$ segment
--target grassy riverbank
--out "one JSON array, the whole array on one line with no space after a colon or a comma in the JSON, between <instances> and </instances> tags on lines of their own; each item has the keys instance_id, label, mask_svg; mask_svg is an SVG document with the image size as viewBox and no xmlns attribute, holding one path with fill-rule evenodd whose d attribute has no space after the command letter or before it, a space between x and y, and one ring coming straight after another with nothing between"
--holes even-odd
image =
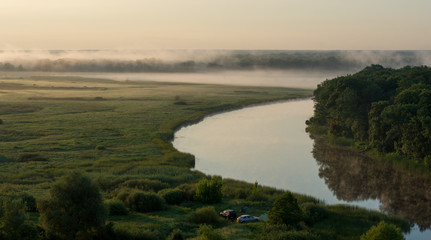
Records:
<instances>
[{"instance_id":1,"label":"grassy riverbank","mask_svg":"<svg viewBox=\"0 0 431 240\"><path fill-rule=\"evenodd\" d=\"M26 79L0 79L0 117L3 121L1 132L0 181L9 183L20 188L28 189L27 185L31 185L31 190L35 195L41 194L49 187L49 183L72 169L79 169L87 172L94 177L123 176L130 178L145 175L156 168L160 174L172 178L171 168L192 166L192 157L177 153L170 143L174 130L183 124L198 121L210 113L233 109L257 103L310 96L312 91L280 88L254 88L226 86L144 82L122 82L100 79L38 77ZM187 170L185 176L179 176L175 179L165 179L171 181L176 181L190 177L191 173Z\"/></svg>"},{"instance_id":2,"label":"grassy riverbank","mask_svg":"<svg viewBox=\"0 0 431 240\"><path fill-rule=\"evenodd\" d=\"M155 192L164 188L179 188L192 193L196 183L205 176L201 173L190 170L194 163L194 156L176 151L170 142L176 129L182 125L199 121L205 116L214 113L266 102L308 97L312 95L312 90L302 89L249 87L172 83L138 82L121 82L102 79L91 79L72 77L31 77L22 79L0 79L0 149L0 194L26 192L38 199L44 197L54 182L68 172L78 170L84 172L100 186L105 199L112 199L118 189L130 185L135 180L146 186L134 186ZM163 210L149 213L130 212L123 216L110 216L108 220L114 223L114 228L121 228L133 233L142 233L152 239L164 239L174 229L181 229L186 237L195 237L199 224L189 221L189 215L199 208L207 206L190 199L179 205L166 205ZM343 239L355 239L371 226L383 219L396 222L401 226L405 226L404 222L389 218L381 214L350 208L333 206L325 208L330 216L321 221L313 228L304 224L301 228L325 236ZM252 198L253 184L224 179L223 202L212 206L218 211L228 208L239 210L242 206L249 206L249 214L258 215L265 213L271 206L273 200L283 192L269 187L259 187L259 197ZM227 239L238 239L257 238L267 228L265 223L241 225L218 221L212 226ZM299 204L318 203L315 199L297 195ZM30 217L37 223L38 213L31 213Z\"/></svg>"}]
</instances>

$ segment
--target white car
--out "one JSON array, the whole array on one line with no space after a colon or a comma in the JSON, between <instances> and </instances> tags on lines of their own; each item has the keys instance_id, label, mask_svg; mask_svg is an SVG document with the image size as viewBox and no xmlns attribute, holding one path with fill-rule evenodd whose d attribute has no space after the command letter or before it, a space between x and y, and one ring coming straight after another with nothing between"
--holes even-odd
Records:
<instances>
[{"instance_id":1,"label":"white car","mask_svg":"<svg viewBox=\"0 0 431 240\"><path fill-rule=\"evenodd\" d=\"M240 223L256 222L259 221L259 218L254 216L246 215L241 215L241 216L237 218L237 222Z\"/></svg>"}]
</instances>

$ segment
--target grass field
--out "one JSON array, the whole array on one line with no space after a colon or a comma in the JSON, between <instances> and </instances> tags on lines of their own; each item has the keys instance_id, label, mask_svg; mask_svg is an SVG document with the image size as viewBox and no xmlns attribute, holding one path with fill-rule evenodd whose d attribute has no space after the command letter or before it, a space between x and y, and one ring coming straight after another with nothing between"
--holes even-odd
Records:
<instances>
[{"instance_id":1,"label":"grass field","mask_svg":"<svg viewBox=\"0 0 431 240\"><path fill-rule=\"evenodd\" d=\"M281 88L256 88L210 85L180 84L145 82L121 82L102 79L87 79L71 77L37 77L25 79L0 79L0 118L4 121L0 128L0 148L2 149L0 159L0 181L15 187L27 189L37 195L42 194L57 177L72 169L79 169L95 176L126 176L131 179L135 176L151 175L154 171L171 176L171 167L190 167L190 163L176 162L174 158L178 154L170 143L174 130L184 123L197 121L207 114L262 102L310 96L311 90L297 90Z\"/></svg>"},{"instance_id":2,"label":"grass field","mask_svg":"<svg viewBox=\"0 0 431 240\"><path fill-rule=\"evenodd\" d=\"M106 199L112 198L116 189L124 185L127 180L144 179L159 183L160 188L175 188L182 184L194 184L204 177L202 173L189 170L195 164L193 155L178 152L171 144L174 131L183 125L197 122L207 115L212 113L236 109L254 104L298 98L311 97L312 89L273 88L150 82L122 82L103 79L91 79L75 77L29 77L27 78L4 78L0 80L0 194L26 192L38 199L45 196L53 182L66 173L77 170L81 171L98 183ZM205 205L191 200L180 205L168 205L164 210L148 213L131 212L125 216L110 216L109 221L113 222L115 227L125 229L131 232L144 232L151 239L164 239L174 229L181 229L186 237L195 237L199 225L186 220L192 211ZM243 206L249 206L249 214L258 215L265 213L271 206L271 201L283 191L261 186L262 200L251 200L247 197L252 193L253 184L228 179L224 179L224 202L214 205L217 212L227 208L239 209ZM313 231L331 236L338 235L347 237L339 239L355 239L359 235L341 232L342 227L330 228L341 221L348 222L355 231L362 232L379 221L388 217L377 213L363 213L348 217L353 211L349 208L332 207L327 210L333 214L326 221L319 223ZM221 221L213 225L225 239L256 239L265 227L265 223L241 225ZM299 203L315 202L318 200L304 196L297 196ZM38 213L31 213L29 218L38 222ZM372 221L366 216L373 216Z\"/></svg>"}]
</instances>

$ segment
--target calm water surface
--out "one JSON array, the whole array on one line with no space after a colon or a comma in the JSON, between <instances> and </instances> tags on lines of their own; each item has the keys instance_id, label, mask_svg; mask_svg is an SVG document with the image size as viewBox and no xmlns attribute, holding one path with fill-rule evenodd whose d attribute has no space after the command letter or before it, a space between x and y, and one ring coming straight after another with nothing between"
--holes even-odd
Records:
<instances>
[{"instance_id":1,"label":"calm water surface","mask_svg":"<svg viewBox=\"0 0 431 240\"><path fill-rule=\"evenodd\" d=\"M247 108L238 111L228 112L208 117L198 124L182 128L175 134L174 145L179 151L191 153L196 157L196 169L208 174L254 182L265 185L313 196L323 200L328 204L345 203L397 214L409 219L417 218L418 216L411 216L412 209L418 209L420 213L429 212L422 209L429 206L428 198L424 196L418 196L426 199L424 203L413 206L409 209L399 212L399 205L393 206L395 202L402 206L405 201L411 201L417 198L417 192L424 192L422 188L412 194L412 198L405 197L394 200L391 196L398 196L399 192L393 193L390 183L398 180L401 174L392 169L388 170L388 166L372 166L357 163L369 163L358 156L351 157L351 153L341 153L327 148L317 141L313 141L305 131L305 120L312 116L313 110L313 100L299 100ZM406 238L411 239L431 239L431 231L421 233L416 226ZM423 178L415 179L406 178L402 181L417 185L424 182ZM420 216L421 225L427 226L431 220L428 215ZM382 170L389 181L380 181ZM375 173L374 179L370 173Z\"/></svg>"}]
</instances>

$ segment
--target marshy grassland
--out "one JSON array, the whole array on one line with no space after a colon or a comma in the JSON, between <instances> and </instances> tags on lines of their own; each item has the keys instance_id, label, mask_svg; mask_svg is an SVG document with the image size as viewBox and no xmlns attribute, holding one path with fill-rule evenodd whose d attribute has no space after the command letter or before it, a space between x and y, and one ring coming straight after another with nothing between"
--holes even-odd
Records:
<instances>
[{"instance_id":1,"label":"marshy grassland","mask_svg":"<svg viewBox=\"0 0 431 240\"><path fill-rule=\"evenodd\" d=\"M209 177L197 171L193 171L194 159L192 155L178 152L171 144L174 131L183 125L197 122L209 114L267 102L310 97L313 90L266 87L253 87L130 81L121 82L104 79L92 79L76 77L27 77L25 78L0 78L0 195L28 193L38 200L46 196L52 184L62 176L73 171L81 171L99 185L105 200L115 199L121 189L126 187L155 192L164 189L181 189L186 195L180 204L166 204L162 210L143 213L130 210L127 214L107 217L115 229L122 229L138 236L148 236L144 239L164 239L175 229L180 229L186 238L195 237L199 224L189 219L196 209L210 205L218 212L228 208L239 211L242 206L248 206L248 214L259 216L271 208L272 201L285 191L260 186L253 188L253 184L230 179L223 179L223 201L216 204L204 204L193 200L195 185L200 179ZM408 224L399 219L391 218L382 214L353 207L320 205L318 200L303 195L296 195L299 204L314 204L329 214L314 224L301 224L300 231L309 231L327 239L359 239L359 236L381 220L390 221L408 230ZM214 229L226 239L263 239L263 234L270 240L269 227L263 222L242 225L219 220L212 223ZM38 223L39 213L29 213L30 219Z\"/></svg>"},{"instance_id":2,"label":"marshy grassland","mask_svg":"<svg viewBox=\"0 0 431 240\"><path fill-rule=\"evenodd\" d=\"M11 187L29 190L37 196L44 193L51 182L68 171L79 169L96 178L123 178L147 177L154 178L164 176L168 182L183 182L195 175L187 169L193 166L193 157L176 151L170 143L175 130L183 124L198 121L210 113L233 109L257 103L311 96L311 90L302 90L279 88L264 88L168 83L142 82L123 82L100 79L89 79L70 77L37 77L22 79L0 79L0 118L3 122L0 126L0 181L7 184Z\"/></svg>"}]
</instances>

